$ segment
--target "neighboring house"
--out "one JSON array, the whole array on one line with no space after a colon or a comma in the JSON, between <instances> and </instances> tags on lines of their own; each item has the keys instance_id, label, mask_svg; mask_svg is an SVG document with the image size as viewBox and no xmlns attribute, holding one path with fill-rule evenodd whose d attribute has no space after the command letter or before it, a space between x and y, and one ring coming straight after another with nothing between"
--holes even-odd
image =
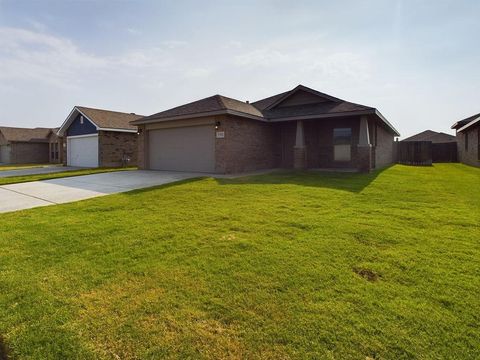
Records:
<instances>
[{"instance_id":1,"label":"neighboring house","mask_svg":"<svg viewBox=\"0 0 480 360\"><path fill-rule=\"evenodd\" d=\"M438 143L445 143L456 142L456 137L452 135L440 132L436 132L431 130L426 130L422 132L402 140L403 141L430 141L435 144Z\"/></svg>"},{"instance_id":2,"label":"neighboring house","mask_svg":"<svg viewBox=\"0 0 480 360\"><path fill-rule=\"evenodd\" d=\"M142 118L142 116L134 114L76 106L70 113L58 131L58 135L65 138L65 156L64 161L68 166L89 167L112 167L126 165L136 165L137 161L137 127L129 122Z\"/></svg>"},{"instance_id":3,"label":"neighboring house","mask_svg":"<svg viewBox=\"0 0 480 360\"><path fill-rule=\"evenodd\" d=\"M463 120L458 121L450 127L456 130L456 136L458 147L458 158L460 162L470 165L480 167L480 113Z\"/></svg>"},{"instance_id":4,"label":"neighboring house","mask_svg":"<svg viewBox=\"0 0 480 360\"><path fill-rule=\"evenodd\" d=\"M234 173L273 168L344 168L368 171L393 163L393 150L394 136L399 136L397 130L374 108L345 101L300 85L291 90L253 103L245 102L217 95L161 112L132 122L139 127L139 151L138 166L143 169L227 173Z\"/></svg>"},{"instance_id":5,"label":"neighboring house","mask_svg":"<svg viewBox=\"0 0 480 360\"><path fill-rule=\"evenodd\" d=\"M63 139L62 137L58 135L59 128L54 128L51 132L48 138L49 146L49 162L51 163L55 163L59 164L63 163L64 153L64 148L63 150L64 144Z\"/></svg>"},{"instance_id":6,"label":"neighboring house","mask_svg":"<svg viewBox=\"0 0 480 360\"><path fill-rule=\"evenodd\" d=\"M13 163L17 164L34 163L48 163L50 159L49 154L49 139L54 130L49 128L28 128L6 127L0 127L0 163Z\"/></svg>"}]
</instances>

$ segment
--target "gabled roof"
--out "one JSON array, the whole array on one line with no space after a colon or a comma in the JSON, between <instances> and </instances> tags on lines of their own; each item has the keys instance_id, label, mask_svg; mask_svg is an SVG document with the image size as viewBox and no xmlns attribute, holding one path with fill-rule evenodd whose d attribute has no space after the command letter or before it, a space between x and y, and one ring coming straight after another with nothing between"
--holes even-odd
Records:
<instances>
[{"instance_id":1,"label":"gabled roof","mask_svg":"<svg viewBox=\"0 0 480 360\"><path fill-rule=\"evenodd\" d=\"M438 143L455 142L456 140L455 136L448 134L440 132L436 132L431 130L426 130L424 131L419 133L402 140L403 141L430 141L433 143Z\"/></svg>"},{"instance_id":2,"label":"gabled roof","mask_svg":"<svg viewBox=\"0 0 480 360\"><path fill-rule=\"evenodd\" d=\"M249 115L254 117L263 118L262 113L256 108L250 104L234 99L219 95L216 95L209 97L183 105L145 117L139 120L141 123L153 120L159 120L183 117L193 117L191 116L199 117L205 115L205 114L210 115L213 113L223 113L228 112L237 113L240 115ZM137 121L132 123L134 124L140 122Z\"/></svg>"},{"instance_id":3,"label":"gabled roof","mask_svg":"<svg viewBox=\"0 0 480 360\"><path fill-rule=\"evenodd\" d=\"M480 113L479 112L478 114L471 116L462 120L460 120L454 123L451 127L451 129L458 129L466 125L477 118L480 117Z\"/></svg>"},{"instance_id":4,"label":"gabled roof","mask_svg":"<svg viewBox=\"0 0 480 360\"><path fill-rule=\"evenodd\" d=\"M6 127L0 127L0 132L4 137L7 142L48 142L48 137L53 130L54 129L48 128L28 128Z\"/></svg>"},{"instance_id":5,"label":"gabled roof","mask_svg":"<svg viewBox=\"0 0 480 360\"><path fill-rule=\"evenodd\" d=\"M87 118L91 123L97 127L97 130L127 132L136 132L138 128L130 123L133 121L144 117L133 113L127 113L107 110L91 108L80 106L75 106L66 119L58 131L59 134L63 136L68 128L78 115L80 114Z\"/></svg>"},{"instance_id":6,"label":"gabled roof","mask_svg":"<svg viewBox=\"0 0 480 360\"><path fill-rule=\"evenodd\" d=\"M380 119L393 133L399 136L398 132L383 116L376 108L349 102L309 88L302 85L299 85L293 89L252 103L244 102L223 96L216 95L186 104L133 121L132 124L137 125L152 122L176 120L197 117L230 114L268 122L285 121L303 118L324 118L338 116L367 115L373 115ZM303 103L295 103L294 105L282 106L283 103L300 92L307 93L311 96L318 97L320 101L310 101Z\"/></svg>"}]
</instances>

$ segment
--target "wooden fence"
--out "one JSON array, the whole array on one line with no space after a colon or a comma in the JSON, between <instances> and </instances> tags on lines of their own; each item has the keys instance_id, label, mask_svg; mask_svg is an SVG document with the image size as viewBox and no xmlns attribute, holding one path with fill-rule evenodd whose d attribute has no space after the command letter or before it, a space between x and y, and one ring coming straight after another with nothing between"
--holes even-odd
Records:
<instances>
[{"instance_id":1,"label":"wooden fence","mask_svg":"<svg viewBox=\"0 0 480 360\"><path fill-rule=\"evenodd\" d=\"M396 162L402 164L422 166L427 166L432 165L433 162L457 162L457 142L445 143L438 143L434 144L430 141L403 141L401 142L395 142L395 146L394 148L396 156Z\"/></svg>"},{"instance_id":2,"label":"wooden fence","mask_svg":"<svg viewBox=\"0 0 480 360\"><path fill-rule=\"evenodd\" d=\"M397 162L401 164L413 165L422 166L427 166L432 165L432 143L429 141L403 141L396 143Z\"/></svg>"}]
</instances>

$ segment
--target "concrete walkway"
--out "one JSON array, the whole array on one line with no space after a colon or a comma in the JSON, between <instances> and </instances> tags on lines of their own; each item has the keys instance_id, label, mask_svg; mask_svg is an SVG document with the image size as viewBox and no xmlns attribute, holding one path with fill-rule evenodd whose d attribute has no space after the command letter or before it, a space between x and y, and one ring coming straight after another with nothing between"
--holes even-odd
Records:
<instances>
[{"instance_id":1,"label":"concrete walkway","mask_svg":"<svg viewBox=\"0 0 480 360\"><path fill-rule=\"evenodd\" d=\"M44 166L46 167L28 168L21 169L15 170L10 170L0 171L0 178L18 176L44 174L60 172L78 170L83 168L64 166Z\"/></svg>"},{"instance_id":2,"label":"concrete walkway","mask_svg":"<svg viewBox=\"0 0 480 360\"><path fill-rule=\"evenodd\" d=\"M138 170L134 171L125 171L105 173L81 176L23 183L0 186L0 213L2 213L43 206L72 202L110 194L124 192L136 189L145 188L169 183L190 178L202 176L208 176L208 174L189 173L162 171L145 171Z\"/></svg>"}]
</instances>

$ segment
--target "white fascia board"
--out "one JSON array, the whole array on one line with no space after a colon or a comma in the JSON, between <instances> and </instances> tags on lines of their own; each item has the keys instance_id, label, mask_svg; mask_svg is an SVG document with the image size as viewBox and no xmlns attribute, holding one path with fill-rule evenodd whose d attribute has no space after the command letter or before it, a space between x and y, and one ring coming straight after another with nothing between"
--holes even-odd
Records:
<instances>
[{"instance_id":1,"label":"white fascia board","mask_svg":"<svg viewBox=\"0 0 480 360\"><path fill-rule=\"evenodd\" d=\"M479 117L475 119L465 125L456 131L460 132L479 122L480 122L480 117Z\"/></svg>"},{"instance_id":2,"label":"white fascia board","mask_svg":"<svg viewBox=\"0 0 480 360\"><path fill-rule=\"evenodd\" d=\"M107 128L101 128L97 127L97 130L100 131L120 132L135 133L139 132L138 131L138 130L129 129L125 129Z\"/></svg>"},{"instance_id":3,"label":"white fascia board","mask_svg":"<svg viewBox=\"0 0 480 360\"><path fill-rule=\"evenodd\" d=\"M93 137L98 137L98 133L94 133L96 134L87 134L81 135L67 136L66 139L78 138Z\"/></svg>"}]
</instances>

